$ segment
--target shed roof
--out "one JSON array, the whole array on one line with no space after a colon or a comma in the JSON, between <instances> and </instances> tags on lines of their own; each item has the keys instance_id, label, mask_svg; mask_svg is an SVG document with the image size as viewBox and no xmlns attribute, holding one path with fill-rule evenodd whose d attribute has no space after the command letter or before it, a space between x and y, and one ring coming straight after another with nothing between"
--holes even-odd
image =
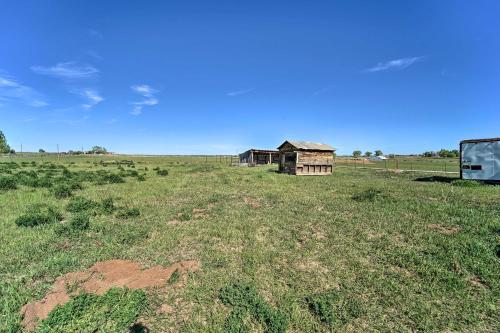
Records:
<instances>
[{"instance_id":1,"label":"shed roof","mask_svg":"<svg viewBox=\"0 0 500 333\"><path fill-rule=\"evenodd\" d=\"M306 150L325 151L335 151L336 149L329 145L321 143L317 143L305 141L295 141L287 140L277 148L280 149L284 144L288 143L300 150Z\"/></svg>"},{"instance_id":2,"label":"shed roof","mask_svg":"<svg viewBox=\"0 0 500 333\"><path fill-rule=\"evenodd\" d=\"M463 140L459 143L470 143L487 142L491 142L500 141L500 138L487 138L485 139L475 139Z\"/></svg>"}]
</instances>

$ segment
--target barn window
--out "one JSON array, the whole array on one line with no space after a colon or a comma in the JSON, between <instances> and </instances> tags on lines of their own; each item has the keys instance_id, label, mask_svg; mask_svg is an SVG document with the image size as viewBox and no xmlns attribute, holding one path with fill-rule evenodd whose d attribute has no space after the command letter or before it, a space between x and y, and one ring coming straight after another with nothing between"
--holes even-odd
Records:
<instances>
[{"instance_id":1,"label":"barn window","mask_svg":"<svg viewBox=\"0 0 500 333\"><path fill-rule=\"evenodd\" d=\"M470 168L472 170L482 170L482 165L471 165Z\"/></svg>"}]
</instances>

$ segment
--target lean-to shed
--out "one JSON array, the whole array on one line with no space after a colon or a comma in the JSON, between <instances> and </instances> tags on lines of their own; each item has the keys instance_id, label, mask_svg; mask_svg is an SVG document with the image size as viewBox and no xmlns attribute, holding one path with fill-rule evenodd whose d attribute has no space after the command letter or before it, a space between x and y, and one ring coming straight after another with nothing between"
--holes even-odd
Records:
<instances>
[{"instance_id":1,"label":"lean-to shed","mask_svg":"<svg viewBox=\"0 0 500 333\"><path fill-rule=\"evenodd\" d=\"M489 139L480 139L464 140L460 142L460 170L461 178L464 179L479 180L493 182L500 182L500 138L491 138Z\"/></svg>"},{"instance_id":2,"label":"lean-to shed","mask_svg":"<svg viewBox=\"0 0 500 333\"><path fill-rule=\"evenodd\" d=\"M244 152L239 155L239 159L240 163L247 163L250 165L266 164L279 163L279 151L275 150L250 149L250 150Z\"/></svg>"},{"instance_id":3,"label":"lean-to shed","mask_svg":"<svg viewBox=\"0 0 500 333\"><path fill-rule=\"evenodd\" d=\"M326 144L303 141L290 141L288 140L281 144L278 148L280 156L279 163L279 171L283 173L287 173L295 175L328 175L332 173L333 169L333 154L336 150L331 146Z\"/></svg>"}]
</instances>

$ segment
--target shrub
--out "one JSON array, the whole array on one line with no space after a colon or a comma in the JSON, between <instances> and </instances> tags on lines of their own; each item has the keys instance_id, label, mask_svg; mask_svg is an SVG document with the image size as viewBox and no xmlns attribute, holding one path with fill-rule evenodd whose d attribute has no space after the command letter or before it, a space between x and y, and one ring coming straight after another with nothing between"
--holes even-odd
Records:
<instances>
[{"instance_id":1,"label":"shrub","mask_svg":"<svg viewBox=\"0 0 500 333\"><path fill-rule=\"evenodd\" d=\"M144 291L116 288L112 288L101 296L93 294L82 293L71 300L62 306L57 307L50 313L48 317L41 322L36 332L41 333L90 332L129 332L130 327L147 307L147 299Z\"/></svg>"},{"instance_id":2,"label":"shrub","mask_svg":"<svg viewBox=\"0 0 500 333\"><path fill-rule=\"evenodd\" d=\"M136 217L140 216L140 212L138 208L125 208L123 209L117 213L116 217L123 219L127 219L129 218Z\"/></svg>"},{"instance_id":3,"label":"shrub","mask_svg":"<svg viewBox=\"0 0 500 333\"><path fill-rule=\"evenodd\" d=\"M100 204L100 209L102 213L107 214L112 214L116 209L115 205L114 207L114 202L112 198L106 198L102 200Z\"/></svg>"},{"instance_id":4,"label":"shrub","mask_svg":"<svg viewBox=\"0 0 500 333\"><path fill-rule=\"evenodd\" d=\"M90 224L90 219L88 215L84 213L78 213L80 214L73 215L69 222L69 227L74 231L81 231L86 230L89 228Z\"/></svg>"},{"instance_id":5,"label":"shrub","mask_svg":"<svg viewBox=\"0 0 500 333\"><path fill-rule=\"evenodd\" d=\"M109 174L105 174L101 176L101 180L105 183L111 183L109 184L118 183L124 183L125 181L121 175L110 173Z\"/></svg>"},{"instance_id":6,"label":"shrub","mask_svg":"<svg viewBox=\"0 0 500 333\"><path fill-rule=\"evenodd\" d=\"M479 181L471 180L455 179L457 180L453 180L451 183L452 186L463 187L471 188L474 187L478 187L482 185Z\"/></svg>"},{"instance_id":7,"label":"shrub","mask_svg":"<svg viewBox=\"0 0 500 333\"><path fill-rule=\"evenodd\" d=\"M145 181L146 179L144 175L139 175L138 177L137 175L137 180L140 181Z\"/></svg>"},{"instance_id":8,"label":"shrub","mask_svg":"<svg viewBox=\"0 0 500 333\"><path fill-rule=\"evenodd\" d=\"M72 194L72 189L70 185L66 184L57 184L53 189L53 193L55 197L59 199L66 198L70 197Z\"/></svg>"},{"instance_id":9,"label":"shrub","mask_svg":"<svg viewBox=\"0 0 500 333\"><path fill-rule=\"evenodd\" d=\"M24 214L18 217L15 221L16 225L21 226L29 227L33 227L39 225L52 223L57 222L62 220L62 215L53 207L45 205L34 205Z\"/></svg>"},{"instance_id":10,"label":"shrub","mask_svg":"<svg viewBox=\"0 0 500 333\"><path fill-rule=\"evenodd\" d=\"M162 176L167 176L169 174L168 170L164 169L160 169L156 170L157 175Z\"/></svg>"},{"instance_id":11,"label":"shrub","mask_svg":"<svg viewBox=\"0 0 500 333\"><path fill-rule=\"evenodd\" d=\"M73 197L69 202L66 207L66 211L74 213L81 212L88 212L93 210L97 207L97 203L95 201L81 197Z\"/></svg>"},{"instance_id":12,"label":"shrub","mask_svg":"<svg viewBox=\"0 0 500 333\"><path fill-rule=\"evenodd\" d=\"M0 178L0 190L6 191L9 190L13 190L17 188L17 185L15 179L11 177L3 176L1 177Z\"/></svg>"},{"instance_id":13,"label":"shrub","mask_svg":"<svg viewBox=\"0 0 500 333\"><path fill-rule=\"evenodd\" d=\"M345 292L337 290L331 290L326 292L312 295L305 298L305 300L312 314L318 317L320 321L331 326L343 325L351 320L359 317L362 313L362 309L360 303L355 299L346 294Z\"/></svg>"},{"instance_id":14,"label":"shrub","mask_svg":"<svg viewBox=\"0 0 500 333\"><path fill-rule=\"evenodd\" d=\"M288 319L280 310L276 310L261 297L253 286L245 283L233 283L228 285L220 290L219 297L224 305L233 307L233 311L226 319L224 325L225 332L250 332L245 323L245 317L249 315L263 326L264 332L273 333L282 333L286 331L288 324Z\"/></svg>"}]
</instances>

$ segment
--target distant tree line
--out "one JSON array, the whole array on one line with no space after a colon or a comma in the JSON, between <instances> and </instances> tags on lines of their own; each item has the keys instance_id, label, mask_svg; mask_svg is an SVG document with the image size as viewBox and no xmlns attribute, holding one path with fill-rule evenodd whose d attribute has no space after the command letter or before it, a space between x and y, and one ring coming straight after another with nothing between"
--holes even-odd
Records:
<instances>
[{"instance_id":1,"label":"distant tree line","mask_svg":"<svg viewBox=\"0 0 500 333\"><path fill-rule=\"evenodd\" d=\"M76 151L70 150L67 152L63 152L62 154L78 155L89 154L94 154L99 155L108 154L108 150L104 147L100 146L93 146L91 150L85 151ZM0 129L0 153L3 154L15 154L15 150L10 147L7 142L7 140L3 132ZM41 148L38 151L38 153L42 154L46 153L45 149Z\"/></svg>"},{"instance_id":2,"label":"distant tree line","mask_svg":"<svg viewBox=\"0 0 500 333\"><path fill-rule=\"evenodd\" d=\"M372 153L371 151L366 151L364 154L365 157L371 157L372 155L379 156L383 156L383 152L380 150L376 150ZM352 154L353 157L358 158L362 155L362 151L358 150L355 150Z\"/></svg>"},{"instance_id":3,"label":"distant tree line","mask_svg":"<svg viewBox=\"0 0 500 333\"><path fill-rule=\"evenodd\" d=\"M460 154L459 150L452 150L442 149L438 151L427 151L422 154L425 157L434 157L451 158L455 158L460 156Z\"/></svg>"}]
</instances>

